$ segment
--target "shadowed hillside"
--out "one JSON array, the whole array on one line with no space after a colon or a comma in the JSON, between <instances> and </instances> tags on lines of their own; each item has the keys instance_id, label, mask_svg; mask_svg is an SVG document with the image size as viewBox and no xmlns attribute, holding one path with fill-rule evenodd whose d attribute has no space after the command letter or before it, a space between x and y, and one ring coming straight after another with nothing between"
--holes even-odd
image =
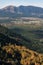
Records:
<instances>
[{"instance_id":1,"label":"shadowed hillside","mask_svg":"<svg viewBox=\"0 0 43 65\"><path fill-rule=\"evenodd\" d=\"M40 39L39 40L35 40L38 39L39 36L42 36L43 34L42 34L43 32L42 33L41 32L39 36L37 35L38 37L36 37L36 35L33 35L34 33L36 33L36 34L39 33L40 31L39 31L38 32L36 31L36 32L34 32L34 30L30 31L30 33L28 32L29 35L29 38L27 38L26 36L22 36L22 34L19 33L19 34L17 33L18 31L16 31L15 30L14 31L4 27L6 27L0 26L0 46L3 46L3 45L8 45L9 43L14 44L15 43L16 45L22 45L22 46L26 46L28 48L32 50L37 51L37 52L43 53L43 41L40 41ZM33 36L35 36L35 39L34 40L31 40L33 38ZM31 34L32 33L32 35ZM21 31L22 32L22 31ZM25 33L24 33L25 34ZM27 33L26 33L27 34ZM33 36L32 36L33 35ZM30 36L31 36L31 37Z\"/></svg>"}]
</instances>

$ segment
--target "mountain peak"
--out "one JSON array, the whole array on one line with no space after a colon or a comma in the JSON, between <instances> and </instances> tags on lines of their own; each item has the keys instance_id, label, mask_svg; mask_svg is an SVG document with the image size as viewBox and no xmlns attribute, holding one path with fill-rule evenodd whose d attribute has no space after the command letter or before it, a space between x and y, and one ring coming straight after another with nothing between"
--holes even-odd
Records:
<instances>
[{"instance_id":1,"label":"mountain peak","mask_svg":"<svg viewBox=\"0 0 43 65\"><path fill-rule=\"evenodd\" d=\"M11 5L9 6L7 6L2 9L5 10L7 12L14 13L14 9L15 7Z\"/></svg>"},{"instance_id":2,"label":"mountain peak","mask_svg":"<svg viewBox=\"0 0 43 65\"><path fill-rule=\"evenodd\" d=\"M15 6L10 5L5 7L2 9L11 8Z\"/></svg>"}]
</instances>

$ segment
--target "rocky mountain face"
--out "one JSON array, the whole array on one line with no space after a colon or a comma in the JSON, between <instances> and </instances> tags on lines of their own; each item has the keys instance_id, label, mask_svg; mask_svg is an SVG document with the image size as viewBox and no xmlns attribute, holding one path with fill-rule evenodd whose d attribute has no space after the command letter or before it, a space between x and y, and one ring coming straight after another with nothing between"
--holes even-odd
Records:
<instances>
[{"instance_id":1,"label":"rocky mountain face","mask_svg":"<svg viewBox=\"0 0 43 65\"><path fill-rule=\"evenodd\" d=\"M7 7L0 9L0 17L15 17L13 18L21 17L34 17L43 18L43 8L39 7L31 6L17 6L19 7L13 6L7 6Z\"/></svg>"}]
</instances>

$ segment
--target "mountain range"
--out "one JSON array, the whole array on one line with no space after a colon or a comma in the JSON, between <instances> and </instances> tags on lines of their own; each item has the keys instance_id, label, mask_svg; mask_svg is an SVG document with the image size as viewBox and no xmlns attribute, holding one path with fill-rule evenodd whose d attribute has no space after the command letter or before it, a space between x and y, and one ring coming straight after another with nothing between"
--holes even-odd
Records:
<instances>
[{"instance_id":1,"label":"mountain range","mask_svg":"<svg viewBox=\"0 0 43 65\"><path fill-rule=\"evenodd\" d=\"M43 18L43 8L34 6L17 6L19 7L13 6L7 6L1 9L0 10L0 17L10 17L14 18L25 17L34 17Z\"/></svg>"}]
</instances>

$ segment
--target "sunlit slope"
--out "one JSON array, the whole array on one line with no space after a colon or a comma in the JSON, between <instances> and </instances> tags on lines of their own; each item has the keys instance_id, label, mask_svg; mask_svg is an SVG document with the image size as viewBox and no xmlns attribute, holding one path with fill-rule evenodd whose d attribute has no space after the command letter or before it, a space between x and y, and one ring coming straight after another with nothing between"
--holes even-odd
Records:
<instances>
[{"instance_id":1,"label":"sunlit slope","mask_svg":"<svg viewBox=\"0 0 43 65\"><path fill-rule=\"evenodd\" d=\"M43 65L43 54L40 54L34 51L28 49L24 46L20 46L14 45L12 43L12 46L9 42L9 45L4 46L1 48L0 49L1 50L0 53L0 59L2 63L2 64L6 64L17 65Z\"/></svg>"}]
</instances>

